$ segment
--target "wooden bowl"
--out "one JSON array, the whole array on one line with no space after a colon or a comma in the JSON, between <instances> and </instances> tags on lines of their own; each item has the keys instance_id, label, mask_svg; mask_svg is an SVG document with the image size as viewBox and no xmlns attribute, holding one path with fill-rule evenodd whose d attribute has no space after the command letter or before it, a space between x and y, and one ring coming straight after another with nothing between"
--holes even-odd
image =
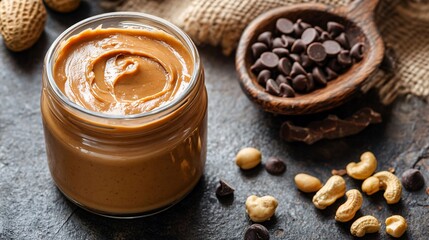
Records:
<instances>
[{"instance_id":1,"label":"wooden bowl","mask_svg":"<svg viewBox=\"0 0 429 240\"><path fill-rule=\"evenodd\" d=\"M277 8L264 13L251 22L242 34L236 54L236 69L238 73L241 88L252 101L261 107L266 111L279 114L290 115L298 115L315 113L330 109L340 105L349 99L362 88L367 81L369 76L377 69L383 58L384 54L384 45L373 20L374 11L378 3L378 0L356 0L349 6L334 7L322 4L315 3L307 4L300 4ZM264 88L257 83L257 76L250 71L250 67L253 63L253 59L251 51L251 46L255 41L258 35L263 32L269 30L274 30L276 19L284 17L294 21L300 18L304 21L314 25L325 27L328 21L336 21L345 25L346 29L345 32L352 46L356 42L363 42L365 47L363 59L360 62L353 64L353 66L334 80L328 82L328 86L303 94L298 94L292 98L277 97L266 92Z\"/></svg>"}]
</instances>

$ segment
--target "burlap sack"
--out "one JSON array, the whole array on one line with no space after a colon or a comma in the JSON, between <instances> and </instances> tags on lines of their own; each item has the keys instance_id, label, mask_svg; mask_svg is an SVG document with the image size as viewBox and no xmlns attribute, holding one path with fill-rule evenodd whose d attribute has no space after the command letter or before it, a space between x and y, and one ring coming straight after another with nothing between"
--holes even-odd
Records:
<instances>
[{"instance_id":1,"label":"burlap sack","mask_svg":"<svg viewBox=\"0 0 429 240\"><path fill-rule=\"evenodd\" d=\"M249 22L264 11L275 7L302 2L319 2L333 5L350 4L351 0L321 0L317 1L295 0L164 0L105 0L101 3L113 10L139 11L148 13L162 17L183 28L197 44L207 44L221 47L225 55L231 54L236 47L241 34ZM384 72L378 72L373 78L370 85L366 86L367 89L374 87L378 89L383 103L387 104L393 101L398 94L409 93L423 97L429 97L429 0L382 0L376 14L376 23L387 46L393 49L396 61L394 71Z\"/></svg>"}]
</instances>

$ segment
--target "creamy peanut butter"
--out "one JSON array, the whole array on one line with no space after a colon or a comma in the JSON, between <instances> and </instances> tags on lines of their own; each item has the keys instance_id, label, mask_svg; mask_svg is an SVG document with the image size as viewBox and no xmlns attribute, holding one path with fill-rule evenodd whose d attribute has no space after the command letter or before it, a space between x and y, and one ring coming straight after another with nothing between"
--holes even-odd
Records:
<instances>
[{"instance_id":1,"label":"creamy peanut butter","mask_svg":"<svg viewBox=\"0 0 429 240\"><path fill-rule=\"evenodd\" d=\"M177 39L161 30L144 30L138 29L98 28L86 30L77 35L70 38L62 44L53 70L54 78L58 87L69 99L89 110L99 112L118 115L125 114L125 115L136 114L152 110L169 102L182 92L188 86L193 68L191 57L187 50Z\"/></svg>"},{"instance_id":2,"label":"creamy peanut butter","mask_svg":"<svg viewBox=\"0 0 429 240\"><path fill-rule=\"evenodd\" d=\"M183 43L173 36L160 30L147 30L112 28L98 28L85 30L63 41L56 52L52 53L53 62L52 69L45 69L41 105L48 161L51 174L58 188L71 200L95 212L118 216L151 212L168 206L184 197L197 183L203 172L206 156L207 100L203 70L199 66ZM54 83L66 97L89 111L124 116L124 119L96 117L78 109L70 108L68 104L60 100L57 92L51 89ZM172 101L186 93L184 100L154 115L129 119L127 115L149 112ZM52 71L53 81L48 81L46 71ZM192 87L190 91L186 92L185 88ZM198 74L192 78L195 70ZM196 81L195 87L190 83Z\"/></svg>"}]
</instances>

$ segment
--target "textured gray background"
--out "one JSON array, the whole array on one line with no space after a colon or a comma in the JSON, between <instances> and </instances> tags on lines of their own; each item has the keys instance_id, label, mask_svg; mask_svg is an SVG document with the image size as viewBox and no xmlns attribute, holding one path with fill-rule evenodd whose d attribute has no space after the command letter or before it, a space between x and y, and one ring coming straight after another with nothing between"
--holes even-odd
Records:
<instances>
[{"instance_id":1,"label":"textured gray background","mask_svg":"<svg viewBox=\"0 0 429 240\"><path fill-rule=\"evenodd\" d=\"M429 104L416 98L400 98L392 106L381 108L373 96L363 96L359 104L372 106L383 112L384 123L370 127L360 134L340 140L320 142L312 146L295 143L285 143L278 138L278 129L283 118L267 114L254 107L241 91L236 79L233 57L223 57L218 49L200 48L206 71L206 83L209 94L209 130L207 163L205 174L193 192L176 206L156 216L134 220L113 220L94 215L80 209L65 199L55 187L49 173L46 160L39 104L41 84L42 60L47 49L59 33L72 24L84 18L102 12L93 1L84 1L77 12L65 15L50 12L45 30L40 40L31 50L20 53L12 53L0 44L0 239L241 239L246 227L251 224L245 213L244 202L249 194L274 195L280 202L275 218L263 224L269 229L272 239L351 239L349 232L350 223L342 224L334 220L335 209L346 199L339 200L332 206L323 211L314 208L311 201L312 196L298 192L294 187L293 178L297 172L306 172L316 175L324 181L330 176L331 168L341 169L350 161L357 161L363 151L372 150L379 159L379 170L394 167L398 176L417 161L417 165L424 173L427 183L429 164ZM429 199L423 189L414 193L404 192L400 203L388 207L380 193L370 197L364 196L363 206L358 215L374 214L383 224L382 231L369 237L375 239L390 239L384 232L384 219L393 214L401 214L408 220L409 228L404 239L429 239ZM274 155L284 158L288 166L287 172L280 176L271 176L261 167L249 172L240 171L233 162L235 154L243 146L253 146L262 150L264 160ZM234 198L220 202L213 194L219 178L225 179L236 188ZM358 104L350 103L338 111L341 115L351 112ZM359 188L360 182L345 177L349 188Z\"/></svg>"}]
</instances>

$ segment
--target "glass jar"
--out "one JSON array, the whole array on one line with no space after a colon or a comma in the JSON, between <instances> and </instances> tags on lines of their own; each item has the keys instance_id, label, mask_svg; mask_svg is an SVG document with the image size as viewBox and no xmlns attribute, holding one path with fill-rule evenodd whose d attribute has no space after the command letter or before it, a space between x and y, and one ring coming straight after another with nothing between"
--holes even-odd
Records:
<instances>
[{"instance_id":1,"label":"glass jar","mask_svg":"<svg viewBox=\"0 0 429 240\"><path fill-rule=\"evenodd\" d=\"M69 199L83 208L101 215L123 218L149 215L168 208L182 199L194 188L203 173L206 157L207 105L207 95L204 83L204 73L196 47L184 32L172 24L164 20L147 14L124 12L118 12L99 15L82 21L69 28L57 38L48 51L44 61L43 84L41 99L41 106L48 163L53 180L62 193ZM58 87L53 77L53 67L60 45L70 37L90 28L100 27L105 28L137 28L162 30L178 39L186 48L193 60L193 71L188 87L170 102L149 112L132 115L112 115L88 110L68 99Z\"/></svg>"}]
</instances>

